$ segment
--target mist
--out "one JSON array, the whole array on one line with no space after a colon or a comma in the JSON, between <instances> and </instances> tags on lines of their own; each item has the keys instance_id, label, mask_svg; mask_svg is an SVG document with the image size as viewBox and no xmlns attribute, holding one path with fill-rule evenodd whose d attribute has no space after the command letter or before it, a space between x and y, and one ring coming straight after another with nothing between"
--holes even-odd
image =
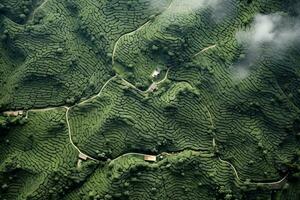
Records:
<instances>
[{"instance_id":1,"label":"mist","mask_svg":"<svg viewBox=\"0 0 300 200\"><path fill-rule=\"evenodd\" d=\"M168 9L172 12L178 14L188 14L191 12L195 12L203 8L213 7L211 8L213 8L217 6L221 1L222 0L174 0L171 4L170 8Z\"/></svg>"},{"instance_id":2,"label":"mist","mask_svg":"<svg viewBox=\"0 0 300 200\"><path fill-rule=\"evenodd\" d=\"M267 49L268 53L273 52L283 52L287 50L293 43L300 40L300 18L296 16L297 17L290 17L283 13L273 13L275 14L265 15L259 14L255 16L254 20L249 29L245 31L241 31L236 34L236 38L239 44L245 48L245 54L233 68L234 74L238 79L242 79L246 78L250 75L251 71L251 65L255 64L259 59L265 52Z\"/></svg>"}]
</instances>

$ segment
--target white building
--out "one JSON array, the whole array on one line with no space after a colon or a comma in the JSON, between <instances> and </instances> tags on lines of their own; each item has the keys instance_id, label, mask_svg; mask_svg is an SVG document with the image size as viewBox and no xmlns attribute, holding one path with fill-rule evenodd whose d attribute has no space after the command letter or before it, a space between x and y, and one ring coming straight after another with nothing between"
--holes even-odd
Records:
<instances>
[{"instance_id":1,"label":"white building","mask_svg":"<svg viewBox=\"0 0 300 200\"><path fill-rule=\"evenodd\" d=\"M155 78L160 74L161 70L162 69L158 68L155 70L154 71L151 76L154 78Z\"/></svg>"}]
</instances>

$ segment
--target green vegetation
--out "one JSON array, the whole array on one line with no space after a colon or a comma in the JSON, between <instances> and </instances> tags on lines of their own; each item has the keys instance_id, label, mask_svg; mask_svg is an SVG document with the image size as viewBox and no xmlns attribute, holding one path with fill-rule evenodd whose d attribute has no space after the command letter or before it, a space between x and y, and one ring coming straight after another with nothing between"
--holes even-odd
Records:
<instances>
[{"instance_id":1,"label":"green vegetation","mask_svg":"<svg viewBox=\"0 0 300 200\"><path fill-rule=\"evenodd\" d=\"M300 198L300 56L299 41L300 7L292 1L274 0L207 0L30 0L2 0L0 7L0 200L43 199L148 200L249 199L287 199L296 200ZM147 160L146 155L153 155L156 161Z\"/></svg>"}]
</instances>

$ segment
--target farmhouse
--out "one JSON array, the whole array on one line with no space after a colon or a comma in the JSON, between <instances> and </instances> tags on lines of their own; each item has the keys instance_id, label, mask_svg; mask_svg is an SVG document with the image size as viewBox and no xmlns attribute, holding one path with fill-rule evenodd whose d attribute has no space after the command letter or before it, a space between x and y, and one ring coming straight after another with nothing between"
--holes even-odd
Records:
<instances>
[{"instance_id":1,"label":"farmhouse","mask_svg":"<svg viewBox=\"0 0 300 200\"><path fill-rule=\"evenodd\" d=\"M148 155L144 155L144 161L152 162L156 162L157 159L156 156Z\"/></svg>"},{"instance_id":2,"label":"farmhouse","mask_svg":"<svg viewBox=\"0 0 300 200\"><path fill-rule=\"evenodd\" d=\"M160 74L161 70L162 69L158 68L155 70L154 71L151 76L154 78L155 78Z\"/></svg>"}]
</instances>

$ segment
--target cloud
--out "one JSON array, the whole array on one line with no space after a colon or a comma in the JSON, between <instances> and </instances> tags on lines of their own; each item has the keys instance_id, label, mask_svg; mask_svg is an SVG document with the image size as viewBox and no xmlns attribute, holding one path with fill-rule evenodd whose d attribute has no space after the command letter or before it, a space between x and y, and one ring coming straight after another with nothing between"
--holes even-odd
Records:
<instances>
[{"instance_id":1,"label":"cloud","mask_svg":"<svg viewBox=\"0 0 300 200\"><path fill-rule=\"evenodd\" d=\"M256 45L262 42L266 42L271 41L274 39L275 35L274 31L275 25L276 22L277 24L280 20L282 18L278 15L269 16L265 15L259 15L255 17L255 21L254 25L252 29L249 33L245 32L242 32L238 33L242 39L247 40L251 42Z\"/></svg>"},{"instance_id":2,"label":"cloud","mask_svg":"<svg viewBox=\"0 0 300 200\"><path fill-rule=\"evenodd\" d=\"M204 10L209 9L210 9L211 13L211 18L214 22L218 23L223 21L224 19L231 20L235 18L237 14L238 10L237 9L237 4L236 0L173 0L171 3L167 13L179 16L184 16L185 17L191 14L199 13ZM153 3L154 5L154 0Z\"/></svg>"},{"instance_id":3,"label":"cloud","mask_svg":"<svg viewBox=\"0 0 300 200\"><path fill-rule=\"evenodd\" d=\"M283 52L289 48L293 43L300 40L300 18L296 16L297 17L292 17L285 15L282 13L273 13L275 14L265 15L260 14L256 15L250 29L246 31L241 31L236 34L237 41L245 47L245 55L236 65L233 69L235 74L238 78L243 79L249 76L252 65L259 60L259 57L263 54L266 49L262 47L267 47L269 50L268 54L272 51L276 52L277 51ZM242 76L241 77L239 71L243 71Z\"/></svg>"},{"instance_id":4,"label":"cloud","mask_svg":"<svg viewBox=\"0 0 300 200\"><path fill-rule=\"evenodd\" d=\"M236 17L238 13L237 4L240 3L235 0L223 0L218 2L212 6L212 17L216 23L221 22L225 19L230 20L234 20Z\"/></svg>"},{"instance_id":5,"label":"cloud","mask_svg":"<svg viewBox=\"0 0 300 200\"><path fill-rule=\"evenodd\" d=\"M197 11L202 8L212 7L213 8L217 6L221 1L222 0L174 0L169 8L171 12L179 14L188 14L188 13Z\"/></svg>"},{"instance_id":6,"label":"cloud","mask_svg":"<svg viewBox=\"0 0 300 200\"><path fill-rule=\"evenodd\" d=\"M268 15L262 15L260 14L256 16L251 28L250 31L242 31L237 33L236 36L238 42L247 44L254 50L258 50L256 49L265 43L268 43L274 47L279 48L283 46L289 46L291 42L299 38L300 29L299 26L299 21L292 18L290 18L279 13Z\"/></svg>"}]
</instances>

